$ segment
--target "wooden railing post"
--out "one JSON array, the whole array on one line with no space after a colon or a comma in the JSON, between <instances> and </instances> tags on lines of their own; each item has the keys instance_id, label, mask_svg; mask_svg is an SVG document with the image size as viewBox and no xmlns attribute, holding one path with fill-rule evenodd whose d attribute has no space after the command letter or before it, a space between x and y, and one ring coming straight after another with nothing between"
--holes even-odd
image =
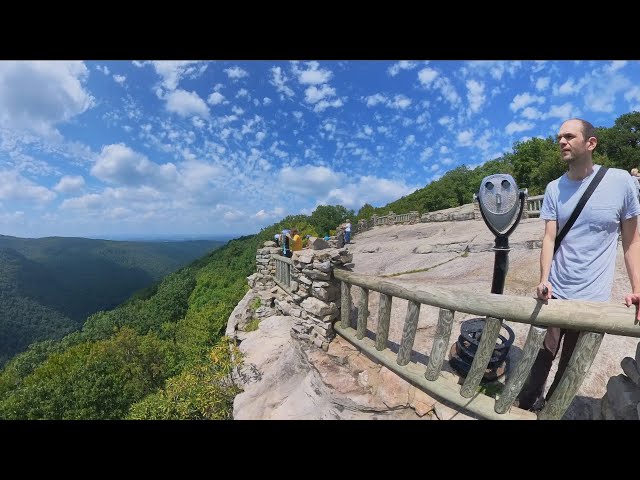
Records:
<instances>
[{"instance_id":1,"label":"wooden railing post","mask_svg":"<svg viewBox=\"0 0 640 480\"><path fill-rule=\"evenodd\" d=\"M495 406L496 413L505 413L509 408L520 392L531 370L531 368L537 356L545 336L547 329L532 325L529 331L523 350L523 354L497 400Z\"/></svg>"},{"instance_id":2,"label":"wooden railing post","mask_svg":"<svg viewBox=\"0 0 640 480\"><path fill-rule=\"evenodd\" d=\"M351 285L343 280L341 283L341 324L342 328L350 328L350 320L351 300L350 289Z\"/></svg>"},{"instance_id":3,"label":"wooden railing post","mask_svg":"<svg viewBox=\"0 0 640 480\"><path fill-rule=\"evenodd\" d=\"M415 338L420 310L420 303L412 301L409 301L408 303L402 338L397 358L398 365L405 365L409 363L411 352Z\"/></svg>"},{"instance_id":4,"label":"wooden railing post","mask_svg":"<svg viewBox=\"0 0 640 480\"><path fill-rule=\"evenodd\" d=\"M496 345L496 341L498 337L502 324L501 320L487 316L479 344L471 366L460 392L463 397L468 398L473 396L483 377Z\"/></svg>"},{"instance_id":5,"label":"wooden railing post","mask_svg":"<svg viewBox=\"0 0 640 480\"><path fill-rule=\"evenodd\" d=\"M378 324L376 336L376 350L383 350L386 346L388 338L390 320L391 306L393 297L380 292L378 316Z\"/></svg>"},{"instance_id":6,"label":"wooden railing post","mask_svg":"<svg viewBox=\"0 0 640 480\"><path fill-rule=\"evenodd\" d=\"M368 312L368 304L369 290L361 287L356 287L359 288L361 293L358 311L357 328L357 337L359 340L365 337L367 328Z\"/></svg>"},{"instance_id":7,"label":"wooden railing post","mask_svg":"<svg viewBox=\"0 0 640 480\"><path fill-rule=\"evenodd\" d=\"M434 381L437 379L442 367L449 343L452 327L454 315L454 311L440 308L439 317L434 340L425 377L427 380Z\"/></svg>"},{"instance_id":8,"label":"wooden railing post","mask_svg":"<svg viewBox=\"0 0 640 480\"><path fill-rule=\"evenodd\" d=\"M604 335L599 333L581 331L579 335L577 343L568 365L557 387L548 402L537 417L540 419L561 419L574 398L596 355Z\"/></svg>"}]
</instances>

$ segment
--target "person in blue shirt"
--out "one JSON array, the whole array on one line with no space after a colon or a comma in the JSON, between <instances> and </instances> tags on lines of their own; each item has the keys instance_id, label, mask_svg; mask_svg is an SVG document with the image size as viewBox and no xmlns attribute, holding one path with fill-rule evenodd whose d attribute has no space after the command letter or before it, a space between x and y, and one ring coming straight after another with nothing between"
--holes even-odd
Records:
<instances>
[{"instance_id":1,"label":"person in blue shirt","mask_svg":"<svg viewBox=\"0 0 640 480\"><path fill-rule=\"evenodd\" d=\"M596 131L592 124L582 119L569 119L561 125L557 138L562 158L568 164L568 171L559 178L548 183L539 217L546 222L540 258L540 280L536 290L537 298L546 301L555 298L608 302L611 293L615 267L618 238L621 231L623 252L632 292L624 297L627 307L640 301L640 237L637 230L640 205L634 181L627 171L610 167L554 254L555 238L569 218L600 166L593 163L593 152L598 142ZM527 382L517 400L517 407L536 411L541 409L558 385L574 350L580 331L549 326ZM557 372L546 396L542 396L552 364L560 349L561 339L563 344Z\"/></svg>"}]
</instances>

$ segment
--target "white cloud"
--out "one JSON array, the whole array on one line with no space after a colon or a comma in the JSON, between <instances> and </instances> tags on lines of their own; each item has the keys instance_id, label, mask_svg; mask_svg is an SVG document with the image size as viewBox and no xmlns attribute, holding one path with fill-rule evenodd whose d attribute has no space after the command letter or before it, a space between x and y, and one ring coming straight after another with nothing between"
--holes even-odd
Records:
<instances>
[{"instance_id":1,"label":"white cloud","mask_svg":"<svg viewBox=\"0 0 640 480\"><path fill-rule=\"evenodd\" d=\"M416 187L407 186L404 182L383 179L373 176L362 176L357 181L331 190L326 197L317 202L317 205L330 205L341 204L347 208L356 210L366 203L373 205L383 205L415 191Z\"/></svg>"},{"instance_id":2,"label":"white cloud","mask_svg":"<svg viewBox=\"0 0 640 480\"><path fill-rule=\"evenodd\" d=\"M459 132L457 136L457 139L459 146L470 146L473 142L473 131L469 130L464 130L466 131Z\"/></svg>"},{"instance_id":3,"label":"white cloud","mask_svg":"<svg viewBox=\"0 0 640 480\"><path fill-rule=\"evenodd\" d=\"M296 64L294 64L293 70L298 76L298 81L302 84L315 85L327 83L334 74L329 70L323 69L319 69L319 63L315 61L307 62L308 70L302 70L298 69Z\"/></svg>"},{"instance_id":4,"label":"white cloud","mask_svg":"<svg viewBox=\"0 0 640 480\"><path fill-rule=\"evenodd\" d=\"M289 86L285 85L288 79L280 67L271 67L271 76L270 83L275 86L277 91L284 94L289 97L293 96L294 94L293 90Z\"/></svg>"},{"instance_id":5,"label":"white cloud","mask_svg":"<svg viewBox=\"0 0 640 480\"><path fill-rule=\"evenodd\" d=\"M0 200L19 201L23 201L32 202L38 204L44 204L53 200L57 195L45 187L39 185L24 177L17 172L8 170L0 170Z\"/></svg>"},{"instance_id":6,"label":"white cloud","mask_svg":"<svg viewBox=\"0 0 640 480\"><path fill-rule=\"evenodd\" d=\"M330 97L335 96L335 89L326 85L322 85L320 88L313 86L308 87L305 91L305 101L308 103L314 104L322 100L326 97Z\"/></svg>"},{"instance_id":7,"label":"white cloud","mask_svg":"<svg viewBox=\"0 0 640 480\"><path fill-rule=\"evenodd\" d=\"M109 68L105 65L98 65L94 68L100 72L107 76L111 73L110 72Z\"/></svg>"},{"instance_id":8,"label":"white cloud","mask_svg":"<svg viewBox=\"0 0 640 480\"><path fill-rule=\"evenodd\" d=\"M547 89L550 83L550 77L541 77L536 80L535 88L539 91L543 91Z\"/></svg>"},{"instance_id":9,"label":"white cloud","mask_svg":"<svg viewBox=\"0 0 640 480\"><path fill-rule=\"evenodd\" d=\"M115 74L117 75L113 75L113 78L115 82L121 85L126 81L126 77L127 76Z\"/></svg>"},{"instance_id":10,"label":"white cloud","mask_svg":"<svg viewBox=\"0 0 640 480\"><path fill-rule=\"evenodd\" d=\"M389 67L387 71L391 77L395 76L402 70L410 70L416 67L418 63L411 61L399 61Z\"/></svg>"},{"instance_id":11,"label":"white cloud","mask_svg":"<svg viewBox=\"0 0 640 480\"><path fill-rule=\"evenodd\" d=\"M344 175L335 172L329 168L320 166L305 165L298 167L285 167L280 170L277 183L281 188L309 197L326 195L331 190L337 187L343 180Z\"/></svg>"},{"instance_id":12,"label":"white cloud","mask_svg":"<svg viewBox=\"0 0 640 480\"><path fill-rule=\"evenodd\" d=\"M470 106L470 110L475 113L479 111L484 104L486 100L486 96L484 94L485 84L474 80L469 80L465 83L468 91L467 96Z\"/></svg>"},{"instance_id":13,"label":"white cloud","mask_svg":"<svg viewBox=\"0 0 640 480\"><path fill-rule=\"evenodd\" d=\"M225 69L224 70L224 71L227 75L229 79L236 80L245 77L249 75L247 71L238 66L233 66L233 67Z\"/></svg>"},{"instance_id":14,"label":"white cloud","mask_svg":"<svg viewBox=\"0 0 640 480\"><path fill-rule=\"evenodd\" d=\"M615 60L617 61L613 61L605 67L605 70L609 72L614 72L623 68L629 63L625 60Z\"/></svg>"},{"instance_id":15,"label":"white cloud","mask_svg":"<svg viewBox=\"0 0 640 480\"><path fill-rule=\"evenodd\" d=\"M532 120L536 120L544 118L542 113L537 109L534 107L527 107L523 109L521 113L520 113L522 117Z\"/></svg>"},{"instance_id":16,"label":"white cloud","mask_svg":"<svg viewBox=\"0 0 640 480\"><path fill-rule=\"evenodd\" d=\"M205 102L198 95L195 91L189 92L182 90L176 90L166 95L166 109L183 117L194 115L199 115L206 118L209 116L209 111Z\"/></svg>"},{"instance_id":17,"label":"white cloud","mask_svg":"<svg viewBox=\"0 0 640 480\"><path fill-rule=\"evenodd\" d=\"M368 107L376 106L377 104L381 103L386 104L387 102L387 98L383 95L379 93L370 96L364 97L365 102Z\"/></svg>"},{"instance_id":18,"label":"white cloud","mask_svg":"<svg viewBox=\"0 0 640 480\"><path fill-rule=\"evenodd\" d=\"M94 105L94 99L84 87L89 72L83 62L73 61L2 61L0 67L0 126L14 130L28 131L50 138L61 136L56 128L57 125L68 121L86 111Z\"/></svg>"},{"instance_id":19,"label":"white cloud","mask_svg":"<svg viewBox=\"0 0 640 480\"><path fill-rule=\"evenodd\" d=\"M409 98L404 95L400 94L394 96L393 100L388 102L388 107L396 109L405 109L410 106L412 102L410 98Z\"/></svg>"},{"instance_id":20,"label":"white cloud","mask_svg":"<svg viewBox=\"0 0 640 480\"><path fill-rule=\"evenodd\" d=\"M565 119L573 117L572 113L575 109L571 103L566 103L562 105L556 105L552 106L545 116L545 118L554 118Z\"/></svg>"},{"instance_id":21,"label":"white cloud","mask_svg":"<svg viewBox=\"0 0 640 480\"><path fill-rule=\"evenodd\" d=\"M432 147L427 147L421 152L420 157L420 161L424 161L426 160L432 156L434 151Z\"/></svg>"},{"instance_id":22,"label":"white cloud","mask_svg":"<svg viewBox=\"0 0 640 480\"><path fill-rule=\"evenodd\" d=\"M60 180L53 188L56 191L62 193L74 193L80 190L84 187L85 183L84 178L81 176L64 175Z\"/></svg>"},{"instance_id":23,"label":"white cloud","mask_svg":"<svg viewBox=\"0 0 640 480\"><path fill-rule=\"evenodd\" d=\"M225 96L216 91L209 95L207 102L208 103L212 105L218 105L224 102L225 100Z\"/></svg>"},{"instance_id":24,"label":"white cloud","mask_svg":"<svg viewBox=\"0 0 640 480\"><path fill-rule=\"evenodd\" d=\"M149 62L153 67L157 74L162 77L162 86L171 92L176 89L181 79L187 76L197 76L202 74L208 65L198 61L166 61L155 61Z\"/></svg>"},{"instance_id":25,"label":"white cloud","mask_svg":"<svg viewBox=\"0 0 640 480\"><path fill-rule=\"evenodd\" d=\"M511 134L520 132L532 129L536 124L529 122L518 122L512 121L506 126L505 130L507 134L511 135Z\"/></svg>"},{"instance_id":26,"label":"white cloud","mask_svg":"<svg viewBox=\"0 0 640 480\"><path fill-rule=\"evenodd\" d=\"M171 163L160 165L150 161L147 157L134 151L130 148L122 144L113 144L104 147L91 170L92 175L106 182L127 185L161 184L169 185L176 180L177 174L175 165Z\"/></svg>"},{"instance_id":27,"label":"white cloud","mask_svg":"<svg viewBox=\"0 0 640 480\"><path fill-rule=\"evenodd\" d=\"M439 75L437 71L431 68L427 67L418 72L418 78L424 87L429 87Z\"/></svg>"},{"instance_id":28,"label":"white cloud","mask_svg":"<svg viewBox=\"0 0 640 480\"><path fill-rule=\"evenodd\" d=\"M532 95L527 92L521 94L517 94L509 106L511 110L515 112L533 103L543 104L545 101L545 97Z\"/></svg>"}]
</instances>

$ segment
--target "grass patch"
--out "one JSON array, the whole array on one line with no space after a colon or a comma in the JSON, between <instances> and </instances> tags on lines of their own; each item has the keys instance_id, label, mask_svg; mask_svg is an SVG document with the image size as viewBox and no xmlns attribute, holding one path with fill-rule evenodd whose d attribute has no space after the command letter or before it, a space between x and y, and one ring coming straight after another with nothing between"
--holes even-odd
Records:
<instances>
[{"instance_id":1,"label":"grass patch","mask_svg":"<svg viewBox=\"0 0 640 480\"><path fill-rule=\"evenodd\" d=\"M245 328L245 332L249 332L257 330L259 325L260 321L259 319L254 319L247 323L247 324Z\"/></svg>"},{"instance_id":2,"label":"grass patch","mask_svg":"<svg viewBox=\"0 0 640 480\"><path fill-rule=\"evenodd\" d=\"M481 384L478 388L478 392L493 398L495 398L497 394L501 393L505 385L497 381L485 384Z\"/></svg>"},{"instance_id":3,"label":"grass patch","mask_svg":"<svg viewBox=\"0 0 640 480\"><path fill-rule=\"evenodd\" d=\"M261 298L259 297L255 297L248 306L254 311L256 311L261 305Z\"/></svg>"}]
</instances>

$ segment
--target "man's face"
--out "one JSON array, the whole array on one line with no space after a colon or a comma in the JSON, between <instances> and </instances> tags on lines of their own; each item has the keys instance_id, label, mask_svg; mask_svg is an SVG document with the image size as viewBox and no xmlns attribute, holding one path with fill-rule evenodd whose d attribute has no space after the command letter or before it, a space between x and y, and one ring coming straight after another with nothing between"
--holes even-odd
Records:
<instances>
[{"instance_id":1,"label":"man's face","mask_svg":"<svg viewBox=\"0 0 640 480\"><path fill-rule=\"evenodd\" d=\"M591 151L595 148L596 142L595 138L586 139L584 136L582 123L576 120L570 120L563 123L557 137L557 141L560 148L562 157L567 163L571 163L578 159L583 158Z\"/></svg>"}]
</instances>

